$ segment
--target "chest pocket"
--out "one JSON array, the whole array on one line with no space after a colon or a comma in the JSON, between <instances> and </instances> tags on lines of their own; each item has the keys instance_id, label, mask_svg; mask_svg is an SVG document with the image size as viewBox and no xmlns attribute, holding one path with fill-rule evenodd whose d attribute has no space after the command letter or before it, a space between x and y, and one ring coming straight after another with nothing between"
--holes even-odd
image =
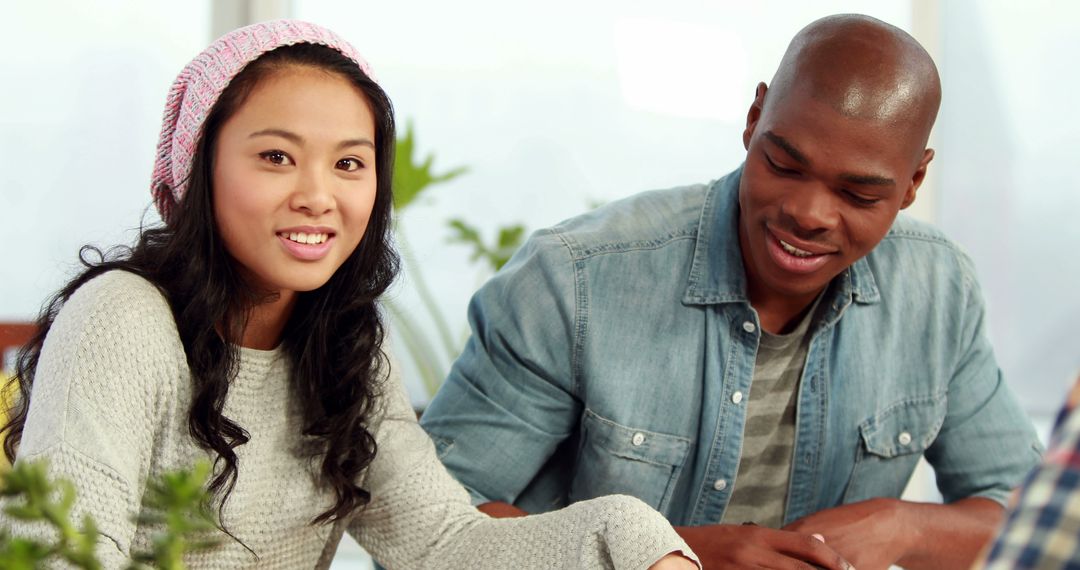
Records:
<instances>
[{"instance_id":1,"label":"chest pocket","mask_svg":"<svg viewBox=\"0 0 1080 570\"><path fill-rule=\"evenodd\" d=\"M662 513L666 513L675 485L686 461L691 445L690 439L621 425L586 409L581 424L581 445L576 472L570 490L571 502L612 494L625 494L637 497Z\"/></svg>"},{"instance_id":2,"label":"chest pocket","mask_svg":"<svg viewBox=\"0 0 1080 570\"><path fill-rule=\"evenodd\" d=\"M944 421L946 409L946 398L942 396L938 398L921 398L897 403L873 415L859 426L860 437L855 466L843 499L844 504L877 497L900 497L920 457L934 441Z\"/></svg>"}]
</instances>

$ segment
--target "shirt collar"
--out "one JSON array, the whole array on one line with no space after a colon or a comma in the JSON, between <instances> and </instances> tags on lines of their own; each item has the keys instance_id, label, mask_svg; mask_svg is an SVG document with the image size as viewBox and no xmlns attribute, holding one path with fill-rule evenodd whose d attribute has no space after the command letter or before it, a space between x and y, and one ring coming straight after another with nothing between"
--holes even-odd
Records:
<instances>
[{"instance_id":1,"label":"shirt collar","mask_svg":"<svg viewBox=\"0 0 1080 570\"><path fill-rule=\"evenodd\" d=\"M702 305L735 302L748 302L745 271L738 235L739 204L738 195L742 171L741 166L735 171L712 183L707 191L699 223L696 245L683 303L690 305ZM880 301L880 294L870 265L864 256L834 279L833 286L836 295L831 302L834 306L846 305L853 301L864 304L871 304Z\"/></svg>"}]
</instances>

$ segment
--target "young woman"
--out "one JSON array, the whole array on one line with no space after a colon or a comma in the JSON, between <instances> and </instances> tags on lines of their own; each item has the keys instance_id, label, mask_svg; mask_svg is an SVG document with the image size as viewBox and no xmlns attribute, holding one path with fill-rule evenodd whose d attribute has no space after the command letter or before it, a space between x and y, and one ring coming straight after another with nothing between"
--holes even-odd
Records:
<instances>
[{"instance_id":1,"label":"young woman","mask_svg":"<svg viewBox=\"0 0 1080 570\"><path fill-rule=\"evenodd\" d=\"M189 556L189 567L327 567L345 530L390 568L696 568L689 550L660 515L632 498L614 497L585 502L552 514L509 520L490 519L471 507L467 493L441 467L382 351L383 331L377 300L397 273L397 259L389 242L394 125L391 104L354 48L329 31L304 22L280 21L238 29L214 43L182 71L169 94L151 189L165 225L144 230L135 246L86 261L87 269L59 292L39 320L40 332L18 359L17 378L20 393L5 429L5 453L17 461L48 460L52 474L73 480L79 493L75 512L92 514L100 530L98 552L109 568L121 567L132 550L146 549L152 529L135 522L147 479L206 458L216 465L209 487L229 537L219 548ZM36 530L8 520L16 536Z\"/></svg>"}]
</instances>

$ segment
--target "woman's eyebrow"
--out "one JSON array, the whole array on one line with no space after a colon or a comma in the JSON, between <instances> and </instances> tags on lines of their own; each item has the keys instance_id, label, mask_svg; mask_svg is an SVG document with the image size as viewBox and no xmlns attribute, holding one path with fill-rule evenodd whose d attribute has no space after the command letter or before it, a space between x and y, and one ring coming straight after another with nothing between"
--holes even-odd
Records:
<instances>
[{"instance_id":1,"label":"woman's eyebrow","mask_svg":"<svg viewBox=\"0 0 1080 570\"><path fill-rule=\"evenodd\" d=\"M255 138L261 136L277 136L299 145L304 145L304 138L297 134L287 130L278 128L268 128L253 133L249 135L249 138Z\"/></svg>"},{"instance_id":2,"label":"woman's eyebrow","mask_svg":"<svg viewBox=\"0 0 1080 570\"><path fill-rule=\"evenodd\" d=\"M301 135L285 129L275 128L269 128L260 130L250 134L248 138L254 138L262 136L277 136L285 139L298 145L303 146L306 141ZM371 139L364 137L342 140L336 147L339 150L355 146L367 146L375 150L375 144Z\"/></svg>"},{"instance_id":3,"label":"woman's eyebrow","mask_svg":"<svg viewBox=\"0 0 1080 570\"><path fill-rule=\"evenodd\" d=\"M354 139L350 139L342 141L338 146L339 150L355 146L367 146L374 150L375 150L375 146L374 142L367 138L358 138Z\"/></svg>"}]
</instances>

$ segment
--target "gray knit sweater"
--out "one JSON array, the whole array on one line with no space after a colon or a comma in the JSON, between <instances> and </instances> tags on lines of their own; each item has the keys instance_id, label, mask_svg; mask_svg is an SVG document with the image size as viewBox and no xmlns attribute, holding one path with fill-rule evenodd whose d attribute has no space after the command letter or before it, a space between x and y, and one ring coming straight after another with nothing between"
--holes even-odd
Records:
<instances>
[{"instance_id":1,"label":"gray knit sweater","mask_svg":"<svg viewBox=\"0 0 1080 570\"><path fill-rule=\"evenodd\" d=\"M372 494L372 502L347 521L314 527L309 521L333 504L333 494L315 483L313 466L300 452L301 417L291 401L285 359L281 352L241 349L240 370L228 393L223 413L250 433L250 442L237 448L239 477L224 510L224 525L257 556L228 538L215 550L191 555L187 561L191 568L327 568L343 532L349 532L387 568L646 568L672 550L692 554L662 516L634 498L616 496L582 502L557 512L517 519L490 519L471 506L468 495L438 462L431 442L419 426L396 377L388 381L374 427L379 452L359 483ZM146 280L124 271L111 271L88 282L71 297L55 320L41 354L18 461L48 459L51 473L72 480L78 490L77 514L91 513L100 528L98 551L107 568L122 568L131 549L147 549L153 529L132 522L140 507L146 479L209 457L189 436L187 415L192 396L190 373L170 308L161 293ZM17 535L34 535L42 530L10 520L2 521Z\"/></svg>"}]
</instances>

